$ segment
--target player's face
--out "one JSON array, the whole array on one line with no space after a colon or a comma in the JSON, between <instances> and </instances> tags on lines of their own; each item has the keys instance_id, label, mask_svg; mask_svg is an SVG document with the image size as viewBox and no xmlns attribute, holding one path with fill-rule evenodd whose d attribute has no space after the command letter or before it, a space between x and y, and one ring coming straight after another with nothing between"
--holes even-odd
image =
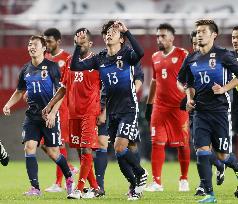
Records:
<instances>
[{"instance_id":1,"label":"player's face","mask_svg":"<svg viewBox=\"0 0 238 204\"><path fill-rule=\"evenodd\" d=\"M46 47L42 45L41 41L39 40L41 39L33 39L35 40L30 40L28 44L28 50L29 54L32 58L36 58L43 55L44 57L44 53L46 49Z\"/></svg>"},{"instance_id":2,"label":"player's face","mask_svg":"<svg viewBox=\"0 0 238 204\"><path fill-rule=\"evenodd\" d=\"M157 41L158 49L162 51L167 49L171 47L173 44L174 37L172 33L166 29L159 29L157 32L156 37L157 35Z\"/></svg>"},{"instance_id":3,"label":"player's face","mask_svg":"<svg viewBox=\"0 0 238 204\"><path fill-rule=\"evenodd\" d=\"M83 56L87 54L89 50L92 46L93 43L87 35L86 34L86 38L84 38L84 39L80 44L80 56ZM76 38L78 37L74 36L74 41L76 45Z\"/></svg>"},{"instance_id":4,"label":"player's face","mask_svg":"<svg viewBox=\"0 0 238 204\"><path fill-rule=\"evenodd\" d=\"M114 45L123 43L124 39L123 41L123 38L121 38L121 34L119 30L116 28L112 26L112 27L107 30L107 34L106 34L105 38L104 42L105 40L106 45Z\"/></svg>"},{"instance_id":5,"label":"player's face","mask_svg":"<svg viewBox=\"0 0 238 204\"><path fill-rule=\"evenodd\" d=\"M199 47L203 47L209 44L213 43L217 35L215 32L211 32L211 30L210 30L208 25L201 25L197 27L197 33L196 38L197 36L198 45Z\"/></svg>"},{"instance_id":6,"label":"player's face","mask_svg":"<svg viewBox=\"0 0 238 204\"><path fill-rule=\"evenodd\" d=\"M47 52L53 54L51 53L55 53L54 52L58 47L60 43L60 40L54 40L56 39L52 36L45 36L45 38L47 45Z\"/></svg>"},{"instance_id":7,"label":"player's face","mask_svg":"<svg viewBox=\"0 0 238 204\"><path fill-rule=\"evenodd\" d=\"M235 51L238 51L238 30L233 30L232 35L232 41L233 47Z\"/></svg>"},{"instance_id":8,"label":"player's face","mask_svg":"<svg viewBox=\"0 0 238 204\"><path fill-rule=\"evenodd\" d=\"M196 37L192 37L192 45L193 51L198 51L199 50L198 41L197 43L197 38Z\"/></svg>"}]
</instances>

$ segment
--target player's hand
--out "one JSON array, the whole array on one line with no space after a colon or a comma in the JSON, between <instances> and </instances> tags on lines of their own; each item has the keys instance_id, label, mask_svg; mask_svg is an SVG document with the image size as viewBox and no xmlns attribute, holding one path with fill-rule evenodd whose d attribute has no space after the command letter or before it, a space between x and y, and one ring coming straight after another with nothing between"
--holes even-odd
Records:
<instances>
[{"instance_id":1,"label":"player's hand","mask_svg":"<svg viewBox=\"0 0 238 204\"><path fill-rule=\"evenodd\" d=\"M47 105L42 111L42 117L46 122L47 120L48 114L50 113L51 109L49 105Z\"/></svg>"},{"instance_id":2,"label":"player's hand","mask_svg":"<svg viewBox=\"0 0 238 204\"><path fill-rule=\"evenodd\" d=\"M3 111L4 115L9 116L10 116L11 112L10 111L10 107L7 105L6 104L3 108Z\"/></svg>"},{"instance_id":3,"label":"player's hand","mask_svg":"<svg viewBox=\"0 0 238 204\"><path fill-rule=\"evenodd\" d=\"M122 22L118 20L114 22L114 27L118 29L121 33L125 33L128 29L123 22Z\"/></svg>"},{"instance_id":4,"label":"player's hand","mask_svg":"<svg viewBox=\"0 0 238 204\"><path fill-rule=\"evenodd\" d=\"M146 106L145 117L148 123L150 123L151 119L152 109L153 111L153 105L151 104L147 104Z\"/></svg>"},{"instance_id":5,"label":"player's hand","mask_svg":"<svg viewBox=\"0 0 238 204\"><path fill-rule=\"evenodd\" d=\"M83 31L81 31L77 33L76 34L74 37L74 41L77 45L81 46L82 44L86 42L88 37L87 36L87 30Z\"/></svg>"},{"instance_id":6,"label":"player's hand","mask_svg":"<svg viewBox=\"0 0 238 204\"><path fill-rule=\"evenodd\" d=\"M212 89L214 93L215 94L224 94L226 92L225 88L214 82L214 86L213 84Z\"/></svg>"},{"instance_id":7,"label":"player's hand","mask_svg":"<svg viewBox=\"0 0 238 204\"><path fill-rule=\"evenodd\" d=\"M103 110L102 112L97 118L97 125L105 124L106 122L106 114Z\"/></svg>"},{"instance_id":8,"label":"player's hand","mask_svg":"<svg viewBox=\"0 0 238 204\"><path fill-rule=\"evenodd\" d=\"M47 117L46 123L46 127L51 128L53 128L55 125L55 114L53 114L52 112L48 114Z\"/></svg>"},{"instance_id":9,"label":"player's hand","mask_svg":"<svg viewBox=\"0 0 238 204\"><path fill-rule=\"evenodd\" d=\"M195 109L195 104L194 100L188 100L186 104L186 111L190 112L191 111L194 109Z\"/></svg>"}]
</instances>

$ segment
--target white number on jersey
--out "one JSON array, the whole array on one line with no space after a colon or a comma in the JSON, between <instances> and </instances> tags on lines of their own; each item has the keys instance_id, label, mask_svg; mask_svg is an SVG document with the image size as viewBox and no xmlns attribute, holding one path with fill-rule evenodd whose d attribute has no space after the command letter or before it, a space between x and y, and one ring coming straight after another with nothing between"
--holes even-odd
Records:
<instances>
[{"instance_id":1,"label":"white number on jersey","mask_svg":"<svg viewBox=\"0 0 238 204\"><path fill-rule=\"evenodd\" d=\"M207 76L207 71L203 72L199 72L199 73L201 80L201 84L205 84L204 83L206 84L210 82L210 78L208 74Z\"/></svg>"},{"instance_id":2,"label":"white number on jersey","mask_svg":"<svg viewBox=\"0 0 238 204\"><path fill-rule=\"evenodd\" d=\"M165 67L163 70L162 68L162 78L165 79L166 79L168 75L167 70Z\"/></svg>"},{"instance_id":3,"label":"white number on jersey","mask_svg":"<svg viewBox=\"0 0 238 204\"><path fill-rule=\"evenodd\" d=\"M112 72L114 73L109 73L107 74L109 82L110 85L115 84L119 83L118 82L118 79L116 75L116 72Z\"/></svg>"},{"instance_id":4,"label":"white number on jersey","mask_svg":"<svg viewBox=\"0 0 238 204\"><path fill-rule=\"evenodd\" d=\"M222 150L227 150L229 146L228 139L226 138L219 138L219 144L220 142L219 147L219 149Z\"/></svg>"},{"instance_id":5,"label":"white number on jersey","mask_svg":"<svg viewBox=\"0 0 238 204\"><path fill-rule=\"evenodd\" d=\"M41 92L40 82L39 81L35 82L34 81L32 82L33 86L33 92L35 93L38 92L36 91Z\"/></svg>"},{"instance_id":6,"label":"white number on jersey","mask_svg":"<svg viewBox=\"0 0 238 204\"><path fill-rule=\"evenodd\" d=\"M83 80L83 72L75 72L75 77L74 82L82 82Z\"/></svg>"}]
</instances>

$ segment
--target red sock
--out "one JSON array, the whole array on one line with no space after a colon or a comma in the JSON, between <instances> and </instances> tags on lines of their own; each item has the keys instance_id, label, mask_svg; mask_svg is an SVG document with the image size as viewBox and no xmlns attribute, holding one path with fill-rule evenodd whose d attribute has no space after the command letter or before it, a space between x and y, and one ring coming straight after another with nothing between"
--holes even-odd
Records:
<instances>
[{"instance_id":1,"label":"red sock","mask_svg":"<svg viewBox=\"0 0 238 204\"><path fill-rule=\"evenodd\" d=\"M151 160L152 168L153 180L157 183L161 185L161 177L162 167L164 163L165 159L165 146L154 143L155 144L152 144Z\"/></svg>"},{"instance_id":2,"label":"red sock","mask_svg":"<svg viewBox=\"0 0 238 204\"><path fill-rule=\"evenodd\" d=\"M84 187L85 183L87 179L91 168L92 168L92 164L93 160L92 154L82 154L81 157L81 161L79 177L77 188L78 190L82 191Z\"/></svg>"},{"instance_id":3,"label":"red sock","mask_svg":"<svg viewBox=\"0 0 238 204\"><path fill-rule=\"evenodd\" d=\"M180 180L182 179L186 179L187 180L189 166L190 160L190 149L189 145L182 147L178 147L178 161L179 159L181 173Z\"/></svg>"},{"instance_id":4,"label":"red sock","mask_svg":"<svg viewBox=\"0 0 238 204\"><path fill-rule=\"evenodd\" d=\"M89 183L91 188L98 189L99 187L97 183L93 169L93 165L92 165L89 173L87 179Z\"/></svg>"},{"instance_id":5,"label":"red sock","mask_svg":"<svg viewBox=\"0 0 238 204\"><path fill-rule=\"evenodd\" d=\"M62 183L63 173L58 165L57 164L56 171L56 185L57 183L60 187ZM61 148L60 147L60 152L63 156L64 154L64 156L67 161L67 152L65 147Z\"/></svg>"}]
</instances>

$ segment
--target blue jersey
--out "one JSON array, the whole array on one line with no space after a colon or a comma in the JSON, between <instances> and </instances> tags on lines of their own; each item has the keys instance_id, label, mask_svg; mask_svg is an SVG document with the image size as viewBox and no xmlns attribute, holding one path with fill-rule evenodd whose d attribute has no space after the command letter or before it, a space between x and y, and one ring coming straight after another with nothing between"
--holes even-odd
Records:
<instances>
[{"instance_id":1,"label":"blue jersey","mask_svg":"<svg viewBox=\"0 0 238 204\"><path fill-rule=\"evenodd\" d=\"M186 72L186 80L187 86L195 89L195 95L194 99L196 104L195 110L204 111L211 111L222 112L227 111L230 106L230 98L228 93L220 94L214 94L212 88L215 82L221 86L223 86L230 81L232 77L232 72L238 77L238 63L236 59L232 53L226 49L215 46L214 45L207 54L203 55L198 51L191 54L186 58L182 68L181 69Z\"/></svg>"},{"instance_id":2,"label":"blue jersey","mask_svg":"<svg viewBox=\"0 0 238 204\"><path fill-rule=\"evenodd\" d=\"M60 86L59 82L60 78L60 73L59 69L58 64L45 59L36 67L30 62L25 65L20 73L19 78L17 89L20 90L26 90L28 97L27 102L29 106L28 110L26 112L27 116L34 120L43 120L41 111L48 103L52 98L55 92Z\"/></svg>"},{"instance_id":3,"label":"blue jersey","mask_svg":"<svg viewBox=\"0 0 238 204\"><path fill-rule=\"evenodd\" d=\"M134 84L135 77L143 82L143 73L141 69L136 69L135 66L139 61L143 55L143 50L139 46L135 40L128 31L125 33L132 45L133 49L128 46L123 46L121 50L113 56L108 56L107 52L103 51L89 59L84 60L80 62L78 57L80 52L80 47L76 47L71 63L70 69L74 71L80 71L93 68L99 70L101 80L105 88L106 96L106 106L108 114L123 113L134 112L138 111L138 106L136 94L135 83Z\"/></svg>"}]
</instances>

